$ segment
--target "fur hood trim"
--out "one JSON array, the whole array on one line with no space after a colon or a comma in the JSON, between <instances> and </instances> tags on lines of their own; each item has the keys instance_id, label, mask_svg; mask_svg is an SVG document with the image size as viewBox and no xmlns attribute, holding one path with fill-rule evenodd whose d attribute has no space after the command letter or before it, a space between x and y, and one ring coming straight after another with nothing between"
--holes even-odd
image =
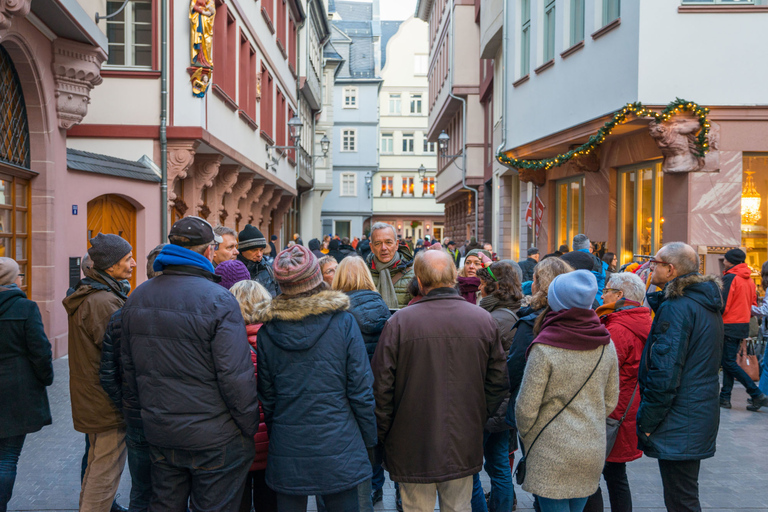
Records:
<instances>
[{"instance_id":1,"label":"fur hood trim","mask_svg":"<svg viewBox=\"0 0 768 512\"><path fill-rule=\"evenodd\" d=\"M255 311L253 319L260 324L275 320L290 321L300 321L308 317L347 310L350 304L349 297L344 293L333 290L326 290L310 296L296 297L281 295L269 302L265 303L263 307Z\"/></svg>"},{"instance_id":2,"label":"fur hood trim","mask_svg":"<svg viewBox=\"0 0 768 512\"><path fill-rule=\"evenodd\" d=\"M696 273L692 273L678 278L670 282L666 287L664 292L666 299L680 298L684 295L684 291L686 288L695 284L706 282L714 282L719 289L722 289L722 283L719 277L708 275L703 275Z\"/></svg>"}]
</instances>

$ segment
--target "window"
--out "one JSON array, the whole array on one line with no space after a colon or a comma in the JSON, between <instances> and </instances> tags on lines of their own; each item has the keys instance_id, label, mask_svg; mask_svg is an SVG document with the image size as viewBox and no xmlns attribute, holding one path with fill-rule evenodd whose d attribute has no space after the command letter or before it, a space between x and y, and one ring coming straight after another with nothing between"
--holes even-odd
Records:
<instances>
[{"instance_id":1,"label":"window","mask_svg":"<svg viewBox=\"0 0 768 512\"><path fill-rule=\"evenodd\" d=\"M418 54L414 56L414 74L418 76L426 76L428 72L428 55Z\"/></svg>"},{"instance_id":2,"label":"window","mask_svg":"<svg viewBox=\"0 0 768 512\"><path fill-rule=\"evenodd\" d=\"M544 18L544 63L554 59L555 52L556 4L556 0L547 0L545 5Z\"/></svg>"},{"instance_id":3,"label":"window","mask_svg":"<svg viewBox=\"0 0 768 512\"><path fill-rule=\"evenodd\" d=\"M236 81L238 37L235 18L228 10L226 4L216 1L216 15L214 21L214 41L213 45L214 61L217 71L213 82L233 101L237 93L237 85Z\"/></svg>"},{"instance_id":4,"label":"window","mask_svg":"<svg viewBox=\"0 0 768 512\"><path fill-rule=\"evenodd\" d=\"M556 181L556 207L555 230L555 238L557 246L564 244L571 247L573 238L575 235L583 232L583 222L584 176L578 176Z\"/></svg>"},{"instance_id":5,"label":"window","mask_svg":"<svg viewBox=\"0 0 768 512\"><path fill-rule=\"evenodd\" d=\"M287 8L285 0L276 0L277 4L276 29L278 46L285 56L287 50L286 39L286 8Z\"/></svg>"},{"instance_id":6,"label":"window","mask_svg":"<svg viewBox=\"0 0 768 512\"><path fill-rule=\"evenodd\" d=\"M422 196L435 196L435 177L426 177L423 181L423 187Z\"/></svg>"},{"instance_id":7,"label":"window","mask_svg":"<svg viewBox=\"0 0 768 512\"><path fill-rule=\"evenodd\" d=\"M422 114L422 94L412 94L410 98L410 114Z\"/></svg>"},{"instance_id":8,"label":"window","mask_svg":"<svg viewBox=\"0 0 768 512\"><path fill-rule=\"evenodd\" d=\"M281 146L286 146L286 133L287 129L286 114L286 99L282 92L278 89L276 89L276 100L274 105L276 109L275 122L276 131L275 138L276 145Z\"/></svg>"},{"instance_id":9,"label":"window","mask_svg":"<svg viewBox=\"0 0 768 512\"><path fill-rule=\"evenodd\" d=\"M682 3L687 4L702 4L706 5L711 4L734 4L761 5L765 5L766 0L682 0Z\"/></svg>"},{"instance_id":10,"label":"window","mask_svg":"<svg viewBox=\"0 0 768 512\"><path fill-rule=\"evenodd\" d=\"M570 25L570 47L584 40L585 26L585 0L571 0Z\"/></svg>"},{"instance_id":11,"label":"window","mask_svg":"<svg viewBox=\"0 0 768 512\"><path fill-rule=\"evenodd\" d=\"M356 129L347 129L342 131L342 152L356 152Z\"/></svg>"},{"instance_id":12,"label":"window","mask_svg":"<svg viewBox=\"0 0 768 512\"><path fill-rule=\"evenodd\" d=\"M393 176L385 176L381 178L381 196L393 196Z\"/></svg>"},{"instance_id":13,"label":"window","mask_svg":"<svg viewBox=\"0 0 768 512\"><path fill-rule=\"evenodd\" d=\"M390 114L400 114L401 110L401 94L397 93L398 94L389 94L389 110Z\"/></svg>"},{"instance_id":14,"label":"window","mask_svg":"<svg viewBox=\"0 0 768 512\"><path fill-rule=\"evenodd\" d=\"M432 142L429 142L426 137L424 137L423 142L423 153L426 154L434 154L436 149L436 143Z\"/></svg>"},{"instance_id":15,"label":"window","mask_svg":"<svg viewBox=\"0 0 768 512\"><path fill-rule=\"evenodd\" d=\"M29 240L29 212L28 207L30 199L30 188L27 180L8 175L0 174L0 257L7 257L17 260L21 273L26 275L22 279L22 290L28 290L30 238Z\"/></svg>"},{"instance_id":16,"label":"window","mask_svg":"<svg viewBox=\"0 0 768 512\"><path fill-rule=\"evenodd\" d=\"M660 162L620 169L618 173L617 232L618 257L620 264L631 262L634 254L654 255L660 248L663 240L663 210L662 206L663 186L663 174Z\"/></svg>"},{"instance_id":17,"label":"window","mask_svg":"<svg viewBox=\"0 0 768 512\"><path fill-rule=\"evenodd\" d=\"M293 71L296 72L298 69L297 54L296 49L298 41L297 40L297 28L296 23L291 16L289 26L289 38L288 42L289 48L289 64L293 67Z\"/></svg>"},{"instance_id":18,"label":"window","mask_svg":"<svg viewBox=\"0 0 768 512\"><path fill-rule=\"evenodd\" d=\"M341 173L341 191L340 196L357 196L357 182L355 173Z\"/></svg>"},{"instance_id":19,"label":"window","mask_svg":"<svg viewBox=\"0 0 768 512\"><path fill-rule=\"evenodd\" d=\"M763 177L768 176L768 154L752 154L744 153L743 158L743 180L741 206L741 245L746 248L747 259L746 263L751 268L753 273L759 273L762 266L768 259L768 235L765 228L768 217L768 181Z\"/></svg>"},{"instance_id":20,"label":"window","mask_svg":"<svg viewBox=\"0 0 768 512\"><path fill-rule=\"evenodd\" d=\"M617 19L620 17L620 0L603 0L603 26L604 26Z\"/></svg>"},{"instance_id":21,"label":"window","mask_svg":"<svg viewBox=\"0 0 768 512\"><path fill-rule=\"evenodd\" d=\"M254 48L250 44L244 32L241 31L240 61L239 100L239 104L240 110L255 122L256 114L256 54Z\"/></svg>"},{"instance_id":22,"label":"window","mask_svg":"<svg viewBox=\"0 0 768 512\"><path fill-rule=\"evenodd\" d=\"M403 153L414 153L414 136L413 132L408 134L403 134L402 145L402 149Z\"/></svg>"},{"instance_id":23,"label":"window","mask_svg":"<svg viewBox=\"0 0 768 512\"><path fill-rule=\"evenodd\" d=\"M260 108L261 109L260 116L261 131L270 138L272 138L273 130L273 78L266 68L262 67L261 93Z\"/></svg>"},{"instance_id":24,"label":"window","mask_svg":"<svg viewBox=\"0 0 768 512\"><path fill-rule=\"evenodd\" d=\"M402 177L402 195L412 197L414 193L414 177Z\"/></svg>"},{"instance_id":25,"label":"window","mask_svg":"<svg viewBox=\"0 0 768 512\"><path fill-rule=\"evenodd\" d=\"M358 108L357 103L357 87L344 87L343 90L343 108L348 109L354 109Z\"/></svg>"},{"instance_id":26,"label":"window","mask_svg":"<svg viewBox=\"0 0 768 512\"><path fill-rule=\"evenodd\" d=\"M152 68L152 5L151 0L129 0L122 12L113 18L107 20L107 33L109 53L107 64L117 66L141 67ZM107 5L107 13L110 14L120 9L123 4L123 0L108 0Z\"/></svg>"},{"instance_id":27,"label":"window","mask_svg":"<svg viewBox=\"0 0 768 512\"><path fill-rule=\"evenodd\" d=\"M393 154L393 133L382 133L381 144L381 152L385 154Z\"/></svg>"},{"instance_id":28,"label":"window","mask_svg":"<svg viewBox=\"0 0 768 512\"><path fill-rule=\"evenodd\" d=\"M530 45L531 31L530 27L531 17L530 0L521 0L521 47L520 64L521 76L529 75L530 70Z\"/></svg>"}]
</instances>

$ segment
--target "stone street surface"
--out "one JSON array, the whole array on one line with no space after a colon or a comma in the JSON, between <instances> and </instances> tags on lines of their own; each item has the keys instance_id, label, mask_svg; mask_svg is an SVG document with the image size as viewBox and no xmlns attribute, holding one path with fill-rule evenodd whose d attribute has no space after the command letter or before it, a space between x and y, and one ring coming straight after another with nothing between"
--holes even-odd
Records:
<instances>
[{"instance_id":1,"label":"stone street surface","mask_svg":"<svg viewBox=\"0 0 768 512\"><path fill-rule=\"evenodd\" d=\"M9 504L9 511L74 511L78 507L80 465L84 449L84 435L75 431L72 424L68 386L68 361L64 357L54 362L55 380L49 391L54 424L28 437L21 456L13 498ZM733 410L721 410L721 422L716 457L703 461L700 480L701 499L703 508L708 511L768 511L768 486L765 481L768 470L768 459L765 448L768 444L768 411L753 413L745 409L747 396L743 387L736 383L732 400ZM635 510L650 511L664 511L661 482L656 460L644 457L627 465ZM384 501L376 505L376 511L395 510L393 484L387 480ZM130 477L126 466L120 485L118 501L127 507L129 501ZM532 510L532 497L517 486L518 510ZM491 489L488 477L483 472L483 482L486 490ZM604 498L608 509L607 493L603 484Z\"/></svg>"}]
</instances>

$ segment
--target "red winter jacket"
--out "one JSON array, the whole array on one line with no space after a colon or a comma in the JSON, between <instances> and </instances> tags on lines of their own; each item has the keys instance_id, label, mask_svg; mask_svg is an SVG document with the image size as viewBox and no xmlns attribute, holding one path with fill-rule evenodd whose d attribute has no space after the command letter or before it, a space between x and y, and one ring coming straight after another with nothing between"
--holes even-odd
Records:
<instances>
[{"instance_id":1,"label":"red winter jacket","mask_svg":"<svg viewBox=\"0 0 768 512\"><path fill-rule=\"evenodd\" d=\"M732 267L725 272L723 278L723 288L722 292L725 308L722 317L724 325L724 335L735 338L746 338L749 334L749 325L752 305L757 305L756 298L756 285L751 279L751 269L743 262Z\"/></svg>"},{"instance_id":2,"label":"red winter jacket","mask_svg":"<svg viewBox=\"0 0 768 512\"><path fill-rule=\"evenodd\" d=\"M251 466L249 471L265 470L267 465L268 443L268 434L261 402L259 402L259 409L260 417L258 430L254 437L255 443L255 454L254 461ZM257 354L253 351L257 350L257 333L262 324L251 324L246 326L248 341L253 349L251 352L251 357L254 367L255 374L258 374L257 365Z\"/></svg>"},{"instance_id":3,"label":"red winter jacket","mask_svg":"<svg viewBox=\"0 0 768 512\"><path fill-rule=\"evenodd\" d=\"M649 307L636 307L617 311L601 317L601 321L609 331L617 352L619 367L620 389L618 405L610 417L620 420L628 406L631 398L637 384L638 372L643 349L651 329L652 320ZM619 463L632 461L641 457L642 453L638 448L638 441L636 429L636 418L641 399L639 389L632 402L631 408L618 431L616 442L606 461Z\"/></svg>"}]
</instances>

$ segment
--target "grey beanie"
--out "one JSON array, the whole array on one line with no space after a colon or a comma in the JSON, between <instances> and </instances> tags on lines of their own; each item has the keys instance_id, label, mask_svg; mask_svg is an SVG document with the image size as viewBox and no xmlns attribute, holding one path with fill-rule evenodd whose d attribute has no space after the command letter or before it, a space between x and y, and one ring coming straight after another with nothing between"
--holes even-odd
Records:
<instances>
[{"instance_id":1,"label":"grey beanie","mask_svg":"<svg viewBox=\"0 0 768 512\"><path fill-rule=\"evenodd\" d=\"M116 264L125 256L132 251L132 246L124 239L117 235L100 233L95 237L90 240L92 247L88 249L88 253L93 262L93 267L98 270L105 270Z\"/></svg>"},{"instance_id":2,"label":"grey beanie","mask_svg":"<svg viewBox=\"0 0 768 512\"><path fill-rule=\"evenodd\" d=\"M19 274L19 267L17 262L11 258L4 257L0 257L0 286L2 286L14 283Z\"/></svg>"},{"instance_id":3,"label":"grey beanie","mask_svg":"<svg viewBox=\"0 0 768 512\"><path fill-rule=\"evenodd\" d=\"M548 304L553 311L559 311L572 308L591 309L597 293L597 282L595 277L590 271L584 270L577 270L572 272L567 273L556 276L549 286L547 296Z\"/></svg>"}]
</instances>

